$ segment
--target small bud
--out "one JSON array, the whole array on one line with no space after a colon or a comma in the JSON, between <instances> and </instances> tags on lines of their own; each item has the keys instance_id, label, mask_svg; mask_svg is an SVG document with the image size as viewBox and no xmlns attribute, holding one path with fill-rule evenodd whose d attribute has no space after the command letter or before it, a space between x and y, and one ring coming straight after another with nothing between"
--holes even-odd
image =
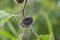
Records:
<instances>
[{"instance_id":1,"label":"small bud","mask_svg":"<svg viewBox=\"0 0 60 40\"><path fill-rule=\"evenodd\" d=\"M16 0L18 4L19 3L23 3L25 1L23 0Z\"/></svg>"}]
</instances>

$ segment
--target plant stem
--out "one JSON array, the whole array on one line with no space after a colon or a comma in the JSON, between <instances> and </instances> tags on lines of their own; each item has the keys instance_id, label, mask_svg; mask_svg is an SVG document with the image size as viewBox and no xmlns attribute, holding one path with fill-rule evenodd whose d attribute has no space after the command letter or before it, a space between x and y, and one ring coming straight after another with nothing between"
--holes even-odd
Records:
<instances>
[{"instance_id":1,"label":"plant stem","mask_svg":"<svg viewBox=\"0 0 60 40\"><path fill-rule=\"evenodd\" d=\"M26 6L27 0L26 0L22 11L23 11L23 16L25 19L25 16L24 11Z\"/></svg>"},{"instance_id":2,"label":"plant stem","mask_svg":"<svg viewBox=\"0 0 60 40\"><path fill-rule=\"evenodd\" d=\"M25 18L24 11L26 6L27 0L26 0L24 6L22 10L22 11L23 16L22 14L23 18ZM26 31L27 27L25 27L24 30L22 37L22 40L24 40L24 35Z\"/></svg>"},{"instance_id":3,"label":"plant stem","mask_svg":"<svg viewBox=\"0 0 60 40\"><path fill-rule=\"evenodd\" d=\"M32 29L32 31L37 38L38 38L38 34Z\"/></svg>"},{"instance_id":4,"label":"plant stem","mask_svg":"<svg viewBox=\"0 0 60 40\"><path fill-rule=\"evenodd\" d=\"M44 16L46 20L48 27L49 32L51 36L51 39L54 40L54 35L52 26L51 22L46 14Z\"/></svg>"},{"instance_id":5,"label":"plant stem","mask_svg":"<svg viewBox=\"0 0 60 40\"><path fill-rule=\"evenodd\" d=\"M17 31L16 31L10 21L7 22L7 23L9 27L9 28L13 34L17 37L18 35Z\"/></svg>"},{"instance_id":6,"label":"plant stem","mask_svg":"<svg viewBox=\"0 0 60 40\"><path fill-rule=\"evenodd\" d=\"M32 29L32 31L37 38L40 36ZM40 40L41 40L41 39L40 38Z\"/></svg>"},{"instance_id":7,"label":"plant stem","mask_svg":"<svg viewBox=\"0 0 60 40\"><path fill-rule=\"evenodd\" d=\"M36 37L38 38L38 34L33 30L32 30Z\"/></svg>"},{"instance_id":8,"label":"plant stem","mask_svg":"<svg viewBox=\"0 0 60 40\"><path fill-rule=\"evenodd\" d=\"M25 26L24 31L22 36L22 40L24 40L24 35L26 31L27 28Z\"/></svg>"}]
</instances>

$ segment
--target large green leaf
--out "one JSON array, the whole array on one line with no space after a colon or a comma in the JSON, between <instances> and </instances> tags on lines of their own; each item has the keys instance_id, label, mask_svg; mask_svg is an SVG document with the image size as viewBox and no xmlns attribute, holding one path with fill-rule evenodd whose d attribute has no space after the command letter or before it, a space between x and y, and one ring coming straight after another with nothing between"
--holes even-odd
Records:
<instances>
[{"instance_id":1,"label":"large green leaf","mask_svg":"<svg viewBox=\"0 0 60 40\"><path fill-rule=\"evenodd\" d=\"M5 38L10 40L16 40L16 38L14 38L14 36L13 36L6 31L0 31L0 38L1 38L1 40L5 40L5 39L2 39ZM2 37L4 37L2 38Z\"/></svg>"},{"instance_id":2,"label":"large green leaf","mask_svg":"<svg viewBox=\"0 0 60 40\"><path fill-rule=\"evenodd\" d=\"M13 14L11 15L4 11L0 10L0 26L4 25L4 23L5 23L12 17L16 15Z\"/></svg>"}]
</instances>

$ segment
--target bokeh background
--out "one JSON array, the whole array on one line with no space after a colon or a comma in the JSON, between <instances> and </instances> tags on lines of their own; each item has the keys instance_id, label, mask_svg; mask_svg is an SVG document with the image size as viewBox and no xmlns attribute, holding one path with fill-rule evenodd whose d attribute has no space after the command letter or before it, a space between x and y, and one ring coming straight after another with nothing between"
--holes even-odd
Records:
<instances>
[{"instance_id":1,"label":"bokeh background","mask_svg":"<svg viewBox=\"0 0 60 40\"><path fill-rule=\"evenodd\" d=\"M54 39L56 40L60 40L60 0L28 0L25 10L25 16L32 16L33 18L34 23L33 23L31 27L33 28L36 33L40 36L41 35L48 35L54 36ZM0 0L0 40L20 40L19 35L20 34L22 34L24 30L24 28L19 27L19 22L20 22L22 17L21 16L20 10L23 8L24 4L24 2L21 4L17 4L16 0ZM30 33L28 29L25 34L25 40L37 40L37 38L31 31ZM52 34L53 34L54 35L52 35ZM20 35L20 37L21 37L21 36ZM38 38L38 40L39 40L39 39Z\"/></svg>"}]
</instances>

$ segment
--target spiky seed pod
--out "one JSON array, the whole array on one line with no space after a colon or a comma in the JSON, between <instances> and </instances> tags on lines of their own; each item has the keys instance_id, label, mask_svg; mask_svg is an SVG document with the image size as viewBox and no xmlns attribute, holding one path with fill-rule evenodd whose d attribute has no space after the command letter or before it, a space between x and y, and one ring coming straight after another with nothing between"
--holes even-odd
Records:
<instances>
[{"instance_id":1,"label":"spiky seed pod","mask_svg":"<svg viewBox=\"0 0 60 40\"><path fill-rule=\"evenodd\" d=\"M23 0L16 0L18 4L19 3L23 3L25 1Z\"/></svg>"},{"instance_id":2,"label":"spiky seed pod","mask_svg":"<svg viewBox=\"0 0 60 40\"><path fill-rule=\"evenodd\" d=\"M20 24L22 25L20 26L26 27L24 26L28 27L32 24L33 20L33 18L31 17L28 17L24 18Z\"/></svg>"}]
</instances>

